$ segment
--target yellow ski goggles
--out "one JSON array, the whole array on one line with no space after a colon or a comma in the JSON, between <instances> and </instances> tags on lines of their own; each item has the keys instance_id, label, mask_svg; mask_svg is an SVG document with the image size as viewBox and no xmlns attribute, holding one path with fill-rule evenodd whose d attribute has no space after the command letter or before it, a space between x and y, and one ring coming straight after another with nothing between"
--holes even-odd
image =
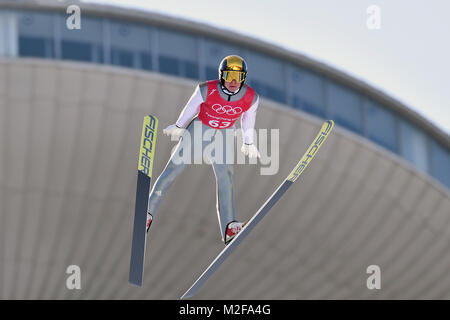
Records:
<instances>
[{"instance_id":1,"label":"yellow ski goggles","mask_svg":"<svg viewBox=\"0 0 450 320\"><path fill-rule=\"evenodd\" d=\"M227 82L231 82L234 80L235 80L239 83L241 83L245 80L246 76L246 72L240 71L231 70L229 71L224 70L222 73L222 79L226 81Z\"/></svg>"}]
</instances>

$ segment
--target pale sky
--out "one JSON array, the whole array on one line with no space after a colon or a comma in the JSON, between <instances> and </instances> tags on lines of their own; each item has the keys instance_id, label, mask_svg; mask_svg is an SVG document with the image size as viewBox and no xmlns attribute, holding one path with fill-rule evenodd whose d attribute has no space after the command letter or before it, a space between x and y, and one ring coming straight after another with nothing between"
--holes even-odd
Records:
<instances>
[{"instance_id":1,"label":"pale sky","mask_svg":"<svg viewBox=\"0 0 450 320\"><path fill-rule=\"evenodd\" d=\"M368 83L378 89L399 100L450 135L450 0L340 0L279 0L275 1L263 0L220 1L216 0L87 0L86 2L104 3L143 9L212 25L266 41L293 51L301 53L332 66ZM380 8L380 29L370 31L366 23L369 15L366 11L371 4Z\"/></svg>"}]
</instances>

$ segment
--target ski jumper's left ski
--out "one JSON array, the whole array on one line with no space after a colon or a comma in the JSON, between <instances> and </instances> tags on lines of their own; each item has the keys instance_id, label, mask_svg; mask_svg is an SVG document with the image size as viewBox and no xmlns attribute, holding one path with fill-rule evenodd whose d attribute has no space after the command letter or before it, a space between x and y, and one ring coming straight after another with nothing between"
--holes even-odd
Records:
<instances>
[{"instance_id":1,"label":"ski jumper's left ski","mask_svg":"<svg viewBox=\"0 0 450 320\"><path fill-rule=\"evenodd\" d=\"M330 133L334 126L334 122L332 120L328 120L323 125L320 132L301 159L285 180L248 222L245 226L235 237L219 254L196 281L183 295L181 299L192 297L202 286L209 278L220 266L225 260L245 238L257 224L277 202L282 197L289 187L293 184L306 168Z\"/></svg>"},{"instance_id":2,"label":"ski jumper's left ski","mask_svg":"<svg viewBox=\"0 0 450 320\"><path fill-rule=\"evenodd\" d=\"M137 188L136 192L135 211L133 233L131 253L129 277L129 283L142 287L145 257L146 241L146 232L147 210L153 164L156 140L158 120L153 116L149 115L144 118L140 147L138 166Z\"/></svg>"}]
</instances>

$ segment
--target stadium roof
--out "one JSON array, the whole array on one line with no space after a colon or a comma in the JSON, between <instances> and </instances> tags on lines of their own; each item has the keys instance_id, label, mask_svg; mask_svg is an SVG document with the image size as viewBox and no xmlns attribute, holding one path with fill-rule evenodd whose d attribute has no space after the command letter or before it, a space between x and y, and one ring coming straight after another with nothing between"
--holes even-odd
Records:
<instances>
[{"instance_id":1,"label":"stadium roof","mask_svg":"<svg viewBox=\"0 0 450 320\"><path fill-rule=\"evenodd\" d=\"M302 54L244 34L219 28L208 24L196 22L179 17L170 16L148 11L110 5L76 1L30 0L0 0L0 8L25 9L59 10L64 9L70 4L77 4L83 7L83 12L94 15L115 18L159 26L206 36L255 49L262 52L294 64L306 67L318 73L322 74L362 93L395 111L402 116L423 129L448 149L450 149L450 136L441 129L403 103L371 85L343 71Z\"/></svg>"}]
</instances>

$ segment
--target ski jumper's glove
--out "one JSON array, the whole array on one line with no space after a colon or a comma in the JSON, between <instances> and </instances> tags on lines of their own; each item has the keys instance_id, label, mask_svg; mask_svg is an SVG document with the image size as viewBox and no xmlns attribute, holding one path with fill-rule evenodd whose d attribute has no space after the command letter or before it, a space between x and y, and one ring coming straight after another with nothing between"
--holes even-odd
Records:
<instances>
[{"instance_id":1,"label":"ski jumper's glove","mask_svg":"<svg viewBox=\"0 0 450 320\"><path fill-rule=\"evenodd\" d=\"M184 133L186 129L176 126L176 124L173 124L164 129L163 128L163 133L171 137L173 139L171 140L176 140L180 138Z\"/></svg>"},{"instance_id":2,"label":"ski jumper's glove","mask_svg":"<svg viewBox=\"0 0 450 320\"><path fill-rule=\"evenodd\" d=\"M255 145L253 144L245 144L245 142L242 146L241 150L245 156L247 156L250 158L260 158L260 154Z\"/></svg>"}]
</instances>

